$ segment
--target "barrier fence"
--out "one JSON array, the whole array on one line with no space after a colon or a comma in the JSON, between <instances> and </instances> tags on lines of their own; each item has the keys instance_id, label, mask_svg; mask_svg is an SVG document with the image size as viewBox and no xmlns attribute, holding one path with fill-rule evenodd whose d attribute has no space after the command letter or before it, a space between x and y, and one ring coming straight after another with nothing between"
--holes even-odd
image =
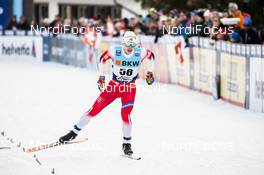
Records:
<instances>
[{"instance_id":1,"label":"barrier fence","mask_svg":"<svg viewBox=\"0 0 264 175\"><path fill-rule=\"evenodd\" d=\"M183 37L164 36L159 39L158 43L154 44L154 37L148 36L140 36L141 45L153 51L156 56L155 70L154 72L156 80L163 83L176 84L205 94L212 95L216 98L220 98L232 104L256 111L260 112L264 112L264 46L260 45L255 45L235 44L223 41L216 41L205 38L193 37L189 39L188 48ZM1 43L0 57L26 57L46 61L52 61L79 67L88 67L91 69L96 69L96 59L98 56L94 50L83 43L81 37L69 35L64 35L55 37L31 36L0 36L0 45ZM100 53L112 46L119 43L119 38L103 37L98 48L99 53ZM143 64L139 75L143 79L146 71L146 64ZM109 69L104 71L109 72Z\"/></svg>"}]
</instances>

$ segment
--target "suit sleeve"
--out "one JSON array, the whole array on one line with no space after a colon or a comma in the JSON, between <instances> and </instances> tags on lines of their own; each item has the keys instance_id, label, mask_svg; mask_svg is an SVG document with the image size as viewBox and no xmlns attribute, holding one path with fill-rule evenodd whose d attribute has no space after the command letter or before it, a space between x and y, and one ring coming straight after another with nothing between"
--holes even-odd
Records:
<instances>
[{"instance_id":1,"label":"suit sleeve","mask_svg":"<svg viewBox=\"0 0 264 175\"><path fill-rule=\"evenodd\" d=\"M99 75L102 76L104 75L104 65L107 61L112 60L113 60L113 58L112 49L107 49L109 50L104 51L101 55L99 59Z\"/></svg>"},{"instance_id":2,"label":"suit sleeve","mask_svg":"<svg viewBox=\"0 0 264 175\"><path fill-rule=\"evenodd\" d=\"M147 59L149 61L148 64L147 71L149 72L153 72L155 63L155 56L153 52L148 49L143 48L142 51L141 58L141 62L142 62Z\"/></svg>"}]
</instances>

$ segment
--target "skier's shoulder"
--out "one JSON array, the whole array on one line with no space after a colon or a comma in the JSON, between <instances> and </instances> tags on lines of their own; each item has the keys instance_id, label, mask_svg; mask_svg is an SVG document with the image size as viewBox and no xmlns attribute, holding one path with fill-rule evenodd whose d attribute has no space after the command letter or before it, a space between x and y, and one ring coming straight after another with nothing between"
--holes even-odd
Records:
<instances>
[{"instance_id":1,"label":"skier's shoulder","mask_svg":"<svg viewBox=\"0 0 264 175\"><path fill-rule=\"evenodd\" d=\"M141 57L143 61L145 58L150 57L150 56L153 52L149 49L144 47L140 47L141 49Z\"/></svg>"},{"instance_id":2,"label":"skier's shoulder","mask_svg":"<svg viewBox=\"0 0 264 175\"><path fill-rule=\"evenodd\" d=\"M145 55L146 55L147 51L148 50L144 47L140 46L138 48L140 49L141 53L141 57Z\"/></svg>"},{"instance_id":3,"label":"skier's shoulder","mask_svg":"<svg viewBox=\"0 0 264 175\"><path fill-rule=\"evenodd\" d=\"M109 56L114 57L116 53L116 52L119 48L123 48L121 47L123 46L115 44L109 47L108 52Z\"/></svg>"},{"instance_id":4,"label":"skier's shoulder","mask_svg":"<svg viewBox=\"0 0 264 175\"><path fill-rule=\"evenodd\" d=\"M114 58L115 52L115 47L114 46L110 46L108 49L103 52L102 56L105 57L109 57Z\"/></svg>"}]
</instances>

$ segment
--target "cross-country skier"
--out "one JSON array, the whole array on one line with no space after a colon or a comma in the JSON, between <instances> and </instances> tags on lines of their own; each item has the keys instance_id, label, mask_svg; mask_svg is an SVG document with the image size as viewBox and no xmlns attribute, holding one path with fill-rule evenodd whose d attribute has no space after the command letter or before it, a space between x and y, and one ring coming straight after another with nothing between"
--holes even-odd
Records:
<instances>
[{"instance_id":1,"label":"cross-country skier","mask_svg":"<svg viewBox=\"0 0 264 175\"><path fill-rule=\"evenodd\" d=\"M63 143L74 139L84 126L88 124L90 120L98 114L102 110L117 98L121 98L122 105L121 110L121 114L123 122L123 141L122 148L125 155L132 155L133 153L131 146L131 125L130 114L133 108L136 92L136 88L135 81L138 75L140 66L142 62L146 59L150 60L146 76L146 81L149 86L154 82L153 72L154 62L154 54L149 50L139 46L139 42L137 37L134 32L128 31L124 33L124 34L120 45L116 46L105 51L100 57L99 74L98 87L101 93L90 109L81 117L79 121L70 132L63 136L59 138L59 142ZM112 60L112 79L104 89L105 83L105 77L103 73L103 67L106 61Z\"/></svg>"}]
</instances>

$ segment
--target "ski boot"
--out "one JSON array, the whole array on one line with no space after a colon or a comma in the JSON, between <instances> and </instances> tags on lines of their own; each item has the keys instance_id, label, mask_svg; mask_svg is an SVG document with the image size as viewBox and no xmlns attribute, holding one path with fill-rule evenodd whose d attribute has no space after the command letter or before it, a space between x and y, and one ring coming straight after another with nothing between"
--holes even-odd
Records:
<instances>
[{"instance_id":1,"label":"ski boot","mask_svg":"<svg viewBox=\"0 0 264 175\"><path fill-rule=\"evenodd\" d=\"M133 154L133 152L131 148L131 144L129 143L124 143L122 144L122 148L123 150L125 155L129 155L129 156Z\"/></svg>"},{"instance_id":2,"label":"ski boot","mask_svg":"<svg viewBox=\"0 0 264 175\"><path fill-rule=\"evenodd\" d=\"M63 136L59 138L59 142L62 143L66 143L64 142L70 141L76 138L77 136L77 134L71 130L70 132Z\"/></svg>"}]
</instances>

